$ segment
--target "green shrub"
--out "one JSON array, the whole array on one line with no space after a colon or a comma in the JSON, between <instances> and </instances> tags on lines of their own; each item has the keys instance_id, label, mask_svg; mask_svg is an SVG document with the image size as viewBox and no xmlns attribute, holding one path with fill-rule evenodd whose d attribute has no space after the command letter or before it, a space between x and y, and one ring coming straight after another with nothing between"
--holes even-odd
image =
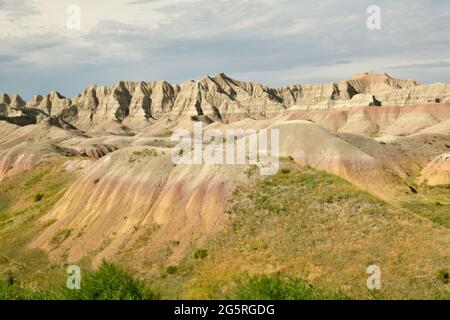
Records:
<instances>
[{"instance_id":1,"label":"green shrub","mask_svg":"<svg viewBox=\"0 0 450 320\"><path fill-rule=\"evenodd\" d=\"M450 282L450 278L449 271L448 269L440 269L437 273L437 279L442 282L442 283L447 284Z\"/></svg>"},{"instance_id":2,"label":"green shrub","mask_svg":"<svg viewBox=\"0 0 450 320\"><path fill-rule=\"evenodd\" d=\"M58 291L48 289L44 290L34 287L31 285L27 285L16 282L12 283L6 280L0 280L0 300L52 300L57 299L61 297L58 293Z\"/></svg>"},{"instance_id":3,"label":"green shrub","mask_svg":"<svg viewBox=\"0 0 450 320\"><path fill-rule=\"evenodd\" d=\"M290 173L290 169L286 168L281 168L280 171L281 174L289 174Z\"/></svg>"},{"instance_id":4,"label":"green shrub","mask_svg":"<svg viewBox=\"0 0 450 320\"><path fill-rule=\"evenodd\" d=\"M175 266L170 266L166 268L166 273L169 274L174 274L176 273L178 268Z\"/></svg>"},{"instance_id":5,"label":"green shrub","mask_svg":"<svg viewBox=\"0 0 450 320\"><path fill-rule=\"evenodd\" d=\"M38 193L34 195L34 201L37 202L41 201L43 199L44 195L40 193Z\"/></svg>"},{"instance_id":6,"label":"green shrub","mask_svg":"<svg viewBox=\"0 0 450 320\"><path fill-rule=\"evenodd\" d=\"M157 151L153 149L142 149L144 150L135 151L132 153L129 159L129 163L137 161L140 162L140 160L145 158L148 157L157 157L158 155Z\"/></svg>"},{"instance_id":7,"label":"green shrub","mask_svg":"<svg viewBox=\"0 0 450 320\"><path fill-rule=\"evenodd\" d=\"M159 296L146 288L142 282L136 279L126 271L110 263L103 261L100 267L95 271L91 271L82 276L80 290L70 290L66 289L66 294L69 299L90 300L151 300L158 299Z\"/></svg>"},{"instance_id":8,"label":"green shrub","mask_svg":"<svg viewBox=\"0 0 450 320\"><path fill-rule=\"evenodd\" d=\"M69 238L72 233L72 229L61 229L61 230L57 232L53 238L51 240L51 244L55 245L55 246L60 244L68 238Z\"/></svg>"},{"instance_id":9,"label":"green shrub","mask_svg":"<svg viewBox=\"0 0 450 320\"><path fill-rule=\"evenodd\" d=\"M194 252L194 258L197 259L202 259L206 258L208 254L207 250L203 249L196 249Z\"/></svg>"},{"instance_id":10,"label":"green shrub","mask_svg":"<svg viewBox=\"0 0 450 320\"><path fill-rule=\"evenodd\" d=\"M325 291L317 288L305 281L294 278L284 278L280 276L258 275L260 276L252 276L248 277L242 281L238 282L235 291L235 299L242 300L309 300L342 299L346 298L342 294Z\"/></svg>"},{"instance_id":11,"label":"green shrub","mask_svg":"<svg viewBox=\"0 0 450 320\"><path fill-rule=\"evenodd\" d=\"M103 262L97 271L89 271L82 275L81 282L81 290L69 290L64 286L40 288L30 283L24 284L19 281L0 280L0 300L54 300L58 299L79 300L150 300L159 299L159 296L144 286L142 282L134 278L129 273L110 263Z\"/></svg>"}]
</instances>

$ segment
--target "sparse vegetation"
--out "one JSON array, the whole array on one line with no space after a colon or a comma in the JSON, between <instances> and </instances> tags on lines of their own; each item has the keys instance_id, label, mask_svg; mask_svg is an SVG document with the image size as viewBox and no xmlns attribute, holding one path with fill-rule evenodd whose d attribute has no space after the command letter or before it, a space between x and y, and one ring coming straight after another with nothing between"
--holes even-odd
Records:
<instances>
[{"instance_id":1,"label":"sparse vegetation","mask_svg":"<svg viewBox=\"0 0 450 320\"><path fill-rule=\"evenodd\" d=\"M37 202L41 201L44 196L43 194L39 193L38 193L34 195L34 201Z\"/></svg>"},{"instance_id":2,"label":"sparse vegetation","mask_svg":"<svg viewBox=\"0 0 450 320\"><path fill-rule=\"evenodd\" d=\"M94 271L88 271L84 276L82 281L81 290L65 290L65 296L73 299L82 300L152 300L159 299L159 295L154 293L145 286L144 283L136 279L128 272L110 263L103 261L100 267Z\"/></svg>"},{"instance_id":3,"label":"sparse vegetation","mask_svg":"<svg viewBox=\"0 0 450 320\"><path fill-rule=\"evenodd\" d=\"M380 128L378 126L373 128L372 128L368 130L367 135L370 137L375 137L379 136L380 132Z\"/></svg>"},{"instance_id":4,"label":"sparse vegetation","mask_svg":"<svg viewBox=\"0 0 450 320\"><path fill-rule=\"evenodd\" d=\"M147 157L155 157L159 156L158 152L156 150L152 149L142 149L144 150L135 151L132 153L129 159L129 161L130 163L135 162L139 162L143 159Z\"/></svg>"},{"instance_id":5,"label":"sparse vegetation","mask_svg":"<svg viewBox=\"0 0 450 320\"><path fill-rule=\"evenodd\" d=\"M194 252L194 258L197 259L202 259L206 258L208 254L207 250L203 249L196 249Z\"/></svg>"},{"instance_id":6,"label":"sparse vegetation","mask_svg":"<svg viewBox=\"0 0 450 320\"><path fill-rule=\"evenodd\" d=\"M44 228L52 224L55 220L40 223L39 219L43 214L48 212L62 196L75 177L63 171L60 160L52 163L44 163L30 171L23 173L18 177L6 177L0 184L0 295L4 298L45 298L37 288L46 288L51 283L62 281L64 274L57 268L55 263L48 261L47 255L39 250L25 248L32 238ZM35 201L37 193L44 195L39 201ZM8 282L8 278L15 280Z\"/></svg>"},{"instance_id":7,"label":"sparse vegetation","mask_svg":"<svg viewBox=\"0 0 450 320\"><path fill-rule=\"evenodd\" d=\"M280 276L262 275L257 276L251 276L247 277L243 280L238 281L236 289L234 291L234 298L240 300L330 300L343 299L347 298L343 294L331 292L317 288L306 281L295 278L284 278Z\"/></svg>"},{"instance_id":8,"label":"sparse vegetation","mask_svg":"<svg viewBox=\"0 0 450 320\"><path fill-rule=\"evenodd\" d=\"M438 247L436 235L430 235L430 226L366 193L340 178L308 167L301 168L287 162L277 175L261 179L253 179L236 189L229 201L230 222L224 230L200 248L194 249L177 265L164 265L155 258L149 261L148 267L159 267L158 278L146 278L145 282L137 279L129 272L116 265L104 262L97 271L83 272L82 291L70 291L64 288L66 271L58 264L49 261L43 252L36 250L25 250L25 246L36 233L56 221L38 224L38 218L50 210L72 179L54 166L44 166L25 174L20 180L5 179L0 186L0 298L9 299L154 299L160 297L148 288L150 283L166 298L310 299L387 298L440 298L448 296L448 260L445 256L445 250L429 250ZM420 193L404 200L412 207L421 208L409 201L414 199L433 207L433 214L445 218L448 211L448 192L450 188L420 186ZM372 293L367 291L365 268L371 264L382 264L384 273L383 292ZM133 247L137 249L149 242L159 226L155 225L142 230L136 227L135 231L141 233ZM61 229L51 242L55 247L73 234L71 229ZM419 257L428 263L413 272L409 266ZM167 257L179 242L168 243L161 256ZM45 194L38 203L34 201L34 194ZM386 260L386 251L392 256Z\"/></svg>"},{"instance_id":9,"label":"sparse vegetation","mask_svg":"<svg viewBox=\"0 0 450 320\"><path fill-rule=\"evenodd\" d=\"M449 269L440 269L437 273L437 279L442 282L442 283L447 284L450 282L450 276Z\"/></svg>"},{"instance_id":10,"label":"sparse vegetation","mask_svg":"<svg viewBox=\"0 0 450 320\"><path fill-rule=\"evenodd\" d=\"M177 267L175 266L170 266L166 268L166 273L169 274L175 274L177 271Z\"/></svg>"},{"instance_id":11,"label":"sparse vegetation","mask_svg":"<svg viewBox=\"0 0 450 320\"><path fill-rule=\"evenodd\" d=\"M256 165L251 165L245 170L244 174L249 178L255 175L258 169L258 166Z\"/></svg>"},{"instance_id":12,"label":"sparse vegetation","mask_svg":"<svg viewBox=\"0 0 450 320\"><path fill-rule=\"evenodd\" d=\"M404 197L399 200L402 207L412 212L428 219L437 224L450 228L450 189L446 186L432 186L423 185L417 188L421 191L409 197Z\"/></svg>"},{"instance_id":13,"label":"sparse vegetation","mask_svg":"<svg viewBox=\"0 0 450 320\"><path fill-rule=\"evenodd\" d=\"M359 189L341 178L306 167L294 169L288 174L281 173L237 187L230 200L227 211L231 220L229 226L207 246L209 260L187 259L184 263L185 269L193 271L178 274L167 281L177 280L184 290L181 297L199 299L248 298L291 299L349 299L441 298L449 294L445 284L436 282L436 271L448 265L449 259L445 252L443 243L437 244L435 240L436 235L430 235L430 224L394 207ZM366 288L366 267L372 264L382 265L384 271L383 290L375 293ZM428 264L418 268L410 268L419 259L430 259ZM386 251L392 256L387 260ZM420 250L416 243L421 243Z\"/></svg>"},{"instance_id":14,"label":"sparse vegetation","mask_svg":"<svg viewBox=\"0 0 450 320\"><path fill-rule=\"evenodd\" d=\"M146 244L150 240L152 236L159 228L159 227L156 223L145 228L136 241L135 245L137 249L138 248L141 247Z\"/></svg>"},{"instance_id":15,"label":"sparse vegetation","mask_svg":"<svg viewBox=\"0 0 450 320\"><path fill-rule=\"evenodd\" d=\"M122 131L119 135L131 137L136 135L131 128L130 128L126 126L122 125L121 127Z\"/></svg>"},{"instance_id":16,"label":"sparse vegetation","mask_svg":"<svg viewBox=\"0 0 450 320\"><path fill-rule=\"evenodd\" d=\"M62 229L52 238L51 242L54 246L58 246L60 244L68 238L69 238L72 233L72 229Z\"/></svg>"},{"instance_id":17,"label":"sparse vegetation","mask_svg":"<svg viewBox=\"0 0 450 320\"><path fill-rule=\"evenodd\" d=\"M37 288L36 286L19 283L11 283L4 280L0 280L0 300L45 300L62 298L62 296L55 291L50 289L46 290L42 290Z\"/></svg>"},{"instance_id":18,"label":"sparse vegetation","mask_svg":"<svg viewBox=\"0 0 450 320\"><path fill-rule=\"evenodd\" d=\"M136 279L128 272L120 268L113 264L104 261L98 269L93 271L89 270L82 275L81 290L70 290L65 287L65 282L61 278L60 285L42 288L32 284L25 284L18 282L12 282L4 280L0 280L0 300L16 300L20 299L33 300L63 299L78 300L152 300L159 299L159 295L153 292L145 286L143 282Z\"/></svg>"}]
</instances>

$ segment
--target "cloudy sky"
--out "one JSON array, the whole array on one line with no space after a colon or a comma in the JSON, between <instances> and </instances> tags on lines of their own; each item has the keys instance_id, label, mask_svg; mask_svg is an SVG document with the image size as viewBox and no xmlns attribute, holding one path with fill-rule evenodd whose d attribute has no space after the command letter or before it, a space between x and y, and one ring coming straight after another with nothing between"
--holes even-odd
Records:
<instances>
[{"instance_id":1,"label":"cloudy sky","mask_svg":"<svg viewBox=\"0 0 450 320\"><path fill-rule=\"evenodd\" d=\"M89 84L110 85L120 80L165 80L176 83L223 72L234 78L261 82L273 86L297 83L314 83L346 79L356 72L372 70L389 73L396 77L416 79L422 82L450 82L450 0L324 0L320 1L286 0L43 0L0 0L0 92L17 93L28 99L35 94L43 94L56 90L69 97L81 91ZM381 30L369 30L366 26L368 15L366 11L369 5L378 5L381 10ZM72 4L81 8L81 27L78 31L67 28L67 9Z\"/></svg>"}]
</instances>

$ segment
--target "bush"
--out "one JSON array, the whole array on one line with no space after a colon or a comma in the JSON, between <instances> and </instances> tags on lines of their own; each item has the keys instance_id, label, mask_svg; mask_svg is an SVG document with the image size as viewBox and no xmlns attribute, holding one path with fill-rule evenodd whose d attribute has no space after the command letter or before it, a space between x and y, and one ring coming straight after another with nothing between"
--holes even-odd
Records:
<instances>
[{"instance_id":1,"label":"bush","mask_svg":"<svg viewBox=\"0 0 450 320\"><path fill-rule=\"evenodd\" d=\"M202 249L196 249L194 252L194 258L197 259L202 259L206 258L208 254L207 251L208 250Z\"/></svg>"},{"instance_id":2,"label":"bush","mask_svg":"<svg viewBox=\"0 0 450 320\"><path fill-rule=\"evenodd\" d=\"M281 174L289 174L290 173L290 169L286 168L281 168L280 171Z\"/></svg>"},{"instance_id":3,"label":"bush","mask_svg":"<svg viewBox=\"0 0 450 320\"><path fill-rule=\"evenodd\" d=\"M17 282L11 283L10 281L0 280L0 300L52 300L60 298L56 289L56 291L48 289L49 290L42 290L29 285L22 284Z\"/></svg>"},{"instance_id":4,"label":"bush","mask_svg":"<svg viewBox=\"0 0 450 320\"><path fill-rule=\"evenodd\" d=\"M56 246L59 245L68 238L69 238L72 233L72 229L63 229L59 231L55 234L55 236L50 240L51 244Z\"/></svg>"},{"instance_id":5,"label":"bush","mask_svg":"<svg viewBox=\"0 0 450 320\"><path fill-rule=\"evenodd\" d=\"M30 296L30 293L24 290L16 285L12 284L7 281L0 281L0 300L7 300L26 299L26 297Z\"/></svg>"},{"instance_id":6,"label":"bush","mask_svg":"<svg viewBox=\"0 0 450 320\"><path fill-rule=\"evenodd\" d=\"M170 266L166 268L166 273L169 274L175 274L177 271L177 267L175 266Z\"/></svg>"},{"instance_id":7,"label":"bush","mask_svg":"<svg viewBox=\"0 0 450 320\"><path fill-rule=\"evenodd\" d=\"M137 280L127 272L112 264L103 262L99 269L82 274L80 290L70 290L65 287L57 287L39 288L32 284L24 284L19 281L0 280L0 300L54 300L58 299L81 300L150 300L159 299L159 295L155 294L145 286L141 281Z\"/></svg>"},{"instance_id":8,"label":"bush","mask_svg":"<svg viewBox=\"0 0 450 320\"><path fill-rule=\"evenodd\" d=\"M450 282L450 278L449 271L448 269L442 269L437 272L437 279L442 282L442 283L447 284Z\"/></svg>"},{"instance_id":9,"label":"bush","mask_svg":"<svg viewBox=\"0 0 450 320\"><path fill-rule=\"evenodd\" d=\"M72 290L66 289L68 299L91 300L150 300L159 299L159 296L146 288L142 282L136 279L126 271L116 266L105 261L104 260L98 270L89 272L82 276L80 290Z\"/></svg>"},{"instance_id":10,"label":"bush","mask_svg":"<svg viewBox=\"0 0 450 320\"><path fill-rule=\"evenodd\" d=\"M34 195L34 201L37 202L41 201L43 199L44 195L40 193L38 193Z\"/></svg>"},{"instance_id":11,"label":"bush","mask_svg":"<svg viewBox=\"0 0 450 320\"><path fill-rule=\"evenodd\" d=\"M261 275L259 276L251 276L238 283L235 292L235 299L242 300L316 300L345 299L343 295L318 289L307 282L296 278L285 278L278 276Z\"/></svg>"}]
</instances>

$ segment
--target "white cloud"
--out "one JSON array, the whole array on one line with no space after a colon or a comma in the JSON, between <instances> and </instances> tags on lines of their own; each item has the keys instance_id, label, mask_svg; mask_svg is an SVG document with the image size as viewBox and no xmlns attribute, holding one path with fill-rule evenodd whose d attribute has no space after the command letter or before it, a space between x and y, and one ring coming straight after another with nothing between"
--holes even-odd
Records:
<instances>
[{"instance_id":1,"label":"white cloud","mask_svg":"<svg viewBox=\"0 0 450 320\"><path fill-rule=\"evenodd\" d=\"M379 0L378 4L382 10L382 31L371 31L366 28L366 8L372 1L360 0L329 0L316 3L302 0L107 0L37 0L33 2L17 0L0 0L0 40L2 44L0 51L0 91L19 91L27 96L56 89L68 95L74 94L89 83L110 84L122 79L139 80L164 79L175 82L199 77L208 73L224 72L243 79L260 81L274 86L296 82L335 80L349 77L353 72L371 70L385 71L384 68L394 71L394 76L399 75L429 82L433 77L450 82L448 67L437 68L435 64L450 57L450 3L420 0L394 2ZM66 8L72 4L81 6L81 31L68 30L65 26L67 17ZM388 66L419 65L423 67L388 68Z\"/></svg>"}]
</instances>

